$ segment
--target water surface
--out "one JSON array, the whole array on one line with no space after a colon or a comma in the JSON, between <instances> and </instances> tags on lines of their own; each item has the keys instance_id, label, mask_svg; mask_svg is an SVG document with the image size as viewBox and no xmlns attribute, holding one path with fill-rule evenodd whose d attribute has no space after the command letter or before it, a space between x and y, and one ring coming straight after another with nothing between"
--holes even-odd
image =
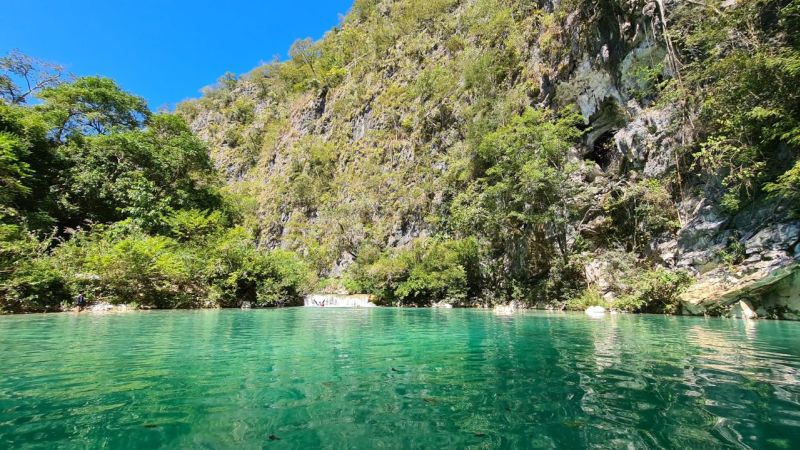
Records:
<instances>
[{"instance_id":1,"label":"water surface","mask_svg":"<svg viewBox=\"0 0 800 450\"><path fill-rule=\"evenodd\" d=\"M380 309L301 309L141 312L111 315L67 314L0 317L0 448L236 448L588 448L755 448L800 448L800 323L651 316L611 316L595 320L580 314L523 313L504 317L477 310Z\"/></svg>"}]
</instances>

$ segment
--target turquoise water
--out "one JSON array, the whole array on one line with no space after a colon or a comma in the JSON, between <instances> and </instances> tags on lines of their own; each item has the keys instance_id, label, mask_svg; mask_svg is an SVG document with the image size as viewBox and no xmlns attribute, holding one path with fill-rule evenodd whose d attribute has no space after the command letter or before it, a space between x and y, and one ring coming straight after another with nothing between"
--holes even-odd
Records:
<instances>
[{"instance_id":1,"label":"turquoise water","mask_svg":"<svg viewBox=\"0 0 800 450\"><path fill-rule=\"evenodd\" d=\"M531 313L503 316L480 310L374 309L299 309L143 312L112 315L68 314L0 317L0 448L231 448L240 449L263 448L664 448L800 448L800 323L651 316L612 316L596 320L580 314Z\"/></svg>"}]
</instances>

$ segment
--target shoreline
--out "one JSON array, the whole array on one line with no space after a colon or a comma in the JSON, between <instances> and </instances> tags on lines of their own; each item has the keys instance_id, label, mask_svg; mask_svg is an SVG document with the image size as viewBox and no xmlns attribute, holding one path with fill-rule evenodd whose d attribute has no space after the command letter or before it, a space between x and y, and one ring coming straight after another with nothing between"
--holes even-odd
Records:
<instances>
[{"instance_id":1,"label":"shoreline","mask_svg":"<svg viewBox=\"0 0 800 450\"><path fill-rule=\"evenodd\" d=\"M417 306L331 307L326 308L337 310L358 309L422 309L441 310L445 309L482 310L504 316L511 316L518 313L531 312L541 312L580 315L595 319L624 315L629 316L657 316L707 318L715 318L748 321L773 321L800 322L800 320L788 318L760 317L749 317L745 315L723 314L674 314L652 313L636 313L607 309L601 311L590 308L584 311L552 308L543 308L502 305L496 305L492 307L480 306L471 307L453 306L443 307L438 305L430 306ZM85 308L79 312L74 308L55 311L8 313L0 313L0 317L5 316L21 316L63 314L84 314L93 315L122 314L140 312L194 311L227 310L271 310L295 308L321 308L298 305L273 306L265 307L203 307L181 308L144 308L129 304L112 305L105 303L99 303Z\"/></svg>"}]
</instances>

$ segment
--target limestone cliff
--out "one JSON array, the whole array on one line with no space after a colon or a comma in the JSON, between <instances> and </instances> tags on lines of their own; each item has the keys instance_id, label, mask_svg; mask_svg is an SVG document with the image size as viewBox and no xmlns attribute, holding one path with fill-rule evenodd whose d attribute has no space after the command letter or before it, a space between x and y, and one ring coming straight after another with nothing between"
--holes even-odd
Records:
<instances>
[{"instance_id":1,"label":"limestone cliff","mask_svg":"<svg viewBox=\"0 0 800 450\"><path fill-rule=\"evenodd\" d=\"M232 192L244 199L258 223L262 246L298 249L314 261L321 276L335 278L345 272L367 242L382 249L405 246L419 237L450 233L448 220L452 198L465 189L481 136L502 126L528 107L560 111L575 107L583 118L585 131L570 159L583 166L583 176L575 181L590 201L579 219L569 224L570 241L590 244L576 245L576 260L583 261L585 281L608 299L619 295L626 271L649 266L686 271L697 281L681 297L687 313L722 312L746 298L760 316L798 318L797 263L800 226L783 201L762 197L734 211L723 208L719 174L704 172L693 157L703 140L701 103L689 101L686 57L673 41L675 35L691 33L691 17L713 10L724 16L738 3L712 1L702 8L693 2L632 0L564 1L443 0L413 1L357 1L348 16L319 43L300 42L293 47L292 61L267 64L241 77L227 76L201 98L178 107L196 133L209 143L215 163L226 174ZM666 223L646 229L631 216L620 216L610 205L650 179L665 187L669 201L647 203L653 209L662 209ZM630 227L633 242L609 231L609 227ZM623 269L619 261L634 261Z\"/></svg>"}]
</instances>

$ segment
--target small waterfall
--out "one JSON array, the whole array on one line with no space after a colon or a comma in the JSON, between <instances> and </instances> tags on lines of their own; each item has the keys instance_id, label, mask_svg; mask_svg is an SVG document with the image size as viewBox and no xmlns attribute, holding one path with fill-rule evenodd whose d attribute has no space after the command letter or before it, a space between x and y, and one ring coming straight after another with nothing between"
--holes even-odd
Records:
<instances>
[{"instance_id":1,"label":"small waterfall","mask_svg":"<svg viewBox=\"0 0 800 450\"><path fill-rule=\"evenodd\" d=\"M376 305L370 302L370 295L349 295L327 294L310 294L305 297L304 304L305 307L324 307L347 308L365 308L376 307Z\"/></svg>"}]
</instances>

